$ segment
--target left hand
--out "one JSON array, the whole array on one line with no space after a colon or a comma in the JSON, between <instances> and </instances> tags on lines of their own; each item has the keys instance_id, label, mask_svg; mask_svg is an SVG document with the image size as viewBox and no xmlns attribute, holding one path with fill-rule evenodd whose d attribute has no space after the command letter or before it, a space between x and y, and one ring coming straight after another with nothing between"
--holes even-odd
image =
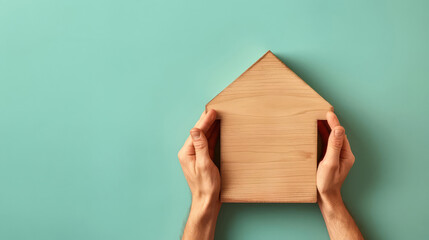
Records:
<instances>
[{"instance_id":1,"label":"left hand","mask_svg":"<svg viewBox=\"0 0 429 240\"><path fill-rule=\"evenodd\" d=\"M213 109L205 113L202 114L199 120L190 132L190 135L181 149L178 154L181 166L191 191L192 195L192 205L198 205L198 207L206 208L207 207L219 210L221 204L219 199L220 187L220 176L219 171L213 161L214 150L219 133L219 123L215 122L216 118L216 113Z\"/></svg>"}]
</instances>

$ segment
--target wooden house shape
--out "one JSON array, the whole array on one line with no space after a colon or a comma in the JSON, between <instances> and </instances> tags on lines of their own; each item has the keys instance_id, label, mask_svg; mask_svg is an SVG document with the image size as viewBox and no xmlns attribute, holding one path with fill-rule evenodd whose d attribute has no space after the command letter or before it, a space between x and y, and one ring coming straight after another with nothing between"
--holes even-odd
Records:
<instances>
[{"instance_id":1,"label":"wooden house shape","mask_svg":"<svg viewBox=\"0 0 429 240\"><path fill-rule=\"evenodd\" d=\"M317 157L317 121L326 119L326 112L334 108L269 50L255 63L206 105L206 110L212 109L216 110L220 125L220 158L221 192L220 197L222 202L282 202L313 203L317 201L316 179Z\"/></svg>"}]
</instances>

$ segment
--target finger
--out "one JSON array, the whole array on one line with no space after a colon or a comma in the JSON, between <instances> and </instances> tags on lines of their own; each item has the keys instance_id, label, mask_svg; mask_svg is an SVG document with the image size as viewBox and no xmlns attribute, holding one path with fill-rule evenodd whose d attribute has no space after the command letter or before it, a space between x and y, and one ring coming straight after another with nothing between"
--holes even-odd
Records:
<instances>
[{"instance_id":1,"label":"finger","mask_svg":"<svg viewBox=\"0 0 429 240\"><path fill-rule=\"evenodd\" d=\"M194 126L195 128L202 120L203 118L204 120L206 113L206 111L202 111L204 112L201 114L199 119Z\"/></svg>"},{"instance_id":2,"label":"finger","mask_svg":"<svg viewBox=\"0 0 429 240\"><path fill-rule=\"evenodd\" d=\"M195 128L198 128L204 132L205 135L209 129L212 125L216 119L216 112L213 110L209 110L205 115L203 119L197 124L196 124Z\"/></svg>"},{"instance_id":3,"label":"finger","mask_svg":"<svg viewBox=\"0 0 429 240\"><path fill-rule=\"evenodd\" d=\"M338 126L340 126L340 123L335 113L331 111L329 111L328 113L327 111L326 117L329 125L331 129L333 129Z\"/></svg>"},{"instance_id":4,"label":"finger","mask_svg":"<svg viewBox=\"0 0 429 240\"><path fill-rule=\"evenodd\" d=\"M195 151L196 161L201 163L210 160L208 144L207 138L202 130L197 128L193 128L190 132L190 134L192 138L193 145L195 149Z\"/></svg>"},{"instance_id":5,"label":"finger","mask_svg":"<svg viewBox=\"0 0 429 240\"><path fill-rule=\"evenodd\" d=\"M202 130L204 133L208 133L207 132L212 125L213 123L216 119L216 112L213 110L209 110L206 114L204 111L200 118L195 125L194 128L198 128ZM189 136L187 140L191 146L191 137Z\"/></svg>"},{"instance_id":6,"label":"finger","mask_svg":"<svg viewBox=\"0 0 429 240\"><path fill-rule=\"evenodd\" d=\"M200 118L195 125L195 128L199 128L200 129L204 132L208 131L208 130L213 123L216 119L216 112L213 110L211 110L206 113L204 111ZM183 153L181 154L188 155L194 155L195 153L194 146L193 148L192 140L190 136L188 136L188 137L184 144L182 148Z\"/></svg>"},{"instance_id":7,"label":"finger","mask_svg":"<svg viewBox=\"0 0 429 240\"><path fill-rule=\"evenodd\" d=\"M204 134L207 134L208 131L213 124L216 119L216 112L213 110L209 110L203 117L200 121L198 121L194 128L197 128L203 131ZM187 142L189 142L189 146L193 146L192 145L191 137L188 137Z\"/></svg>"},{"instance_id":8,"label":"finger","mask_svg":"<svg viewBox=\"0 0 429 240\"><path fill-rule=\"evenodd\" d=\"M345 131L343 127L339 126L338 126L333 129L333 130L330 135L328 141L327 151L323 161L326 161L326 164L338 165L339 164L340 154L343 146L344 140L344 135Z\"/></svg>"}]
</instances>

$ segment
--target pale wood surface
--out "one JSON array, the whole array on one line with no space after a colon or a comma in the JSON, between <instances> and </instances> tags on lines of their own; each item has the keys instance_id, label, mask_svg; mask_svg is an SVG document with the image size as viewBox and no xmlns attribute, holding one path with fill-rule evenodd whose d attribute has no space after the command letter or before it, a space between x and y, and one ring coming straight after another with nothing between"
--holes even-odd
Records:
<instances>
[{"instance_id":1,"label":"pale wood surface","mask_svg":"<svg viewBox=\"0 0 429 240\"><path fill-rule=\"evenodd\" d=\"M276 57L272 52L269 51L245 72L207 104L206 108L216 110L221 121L221 151L220 155L221 161L220 171L222 180L221 185L221 202L317 202L316 183L317 147L317 120L324 120L326 112L333 109L331 105L318 94Z\"/></svg>"}]
</instances>

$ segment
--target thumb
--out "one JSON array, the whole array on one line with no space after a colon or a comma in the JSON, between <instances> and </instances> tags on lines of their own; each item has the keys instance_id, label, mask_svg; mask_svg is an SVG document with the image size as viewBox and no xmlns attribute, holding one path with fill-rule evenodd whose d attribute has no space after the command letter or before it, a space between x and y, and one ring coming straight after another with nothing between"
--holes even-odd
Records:
<instances>
[{"instance_id":1,"label":"thumb","mask_svg":"<svg viewBox=\"0 0 429 240\"><path fill-rule=\"evenodd\" d=\"M345 131L343 127L339 126L336 126L331 132L328 140L328 144L326 154L324 159L333 164L338 164L339 162L340 155L344 140L344 135Z\"/></svg>"},{"instance_id":2,"label":"thumb","mask_svg":"<svg viewBox=\"0 0 429 240\"><path fill-rule=\"evenodd\" d=\"M202 130L201 130L197 128L193 128L192 130L191 128L190 134L192 138L193 142L193 145L195 149L195 151L197 162L198 160L207 159L205 158L210 159L208 146L208 142L206 137Z\"/></svg>"}]
</instances>

